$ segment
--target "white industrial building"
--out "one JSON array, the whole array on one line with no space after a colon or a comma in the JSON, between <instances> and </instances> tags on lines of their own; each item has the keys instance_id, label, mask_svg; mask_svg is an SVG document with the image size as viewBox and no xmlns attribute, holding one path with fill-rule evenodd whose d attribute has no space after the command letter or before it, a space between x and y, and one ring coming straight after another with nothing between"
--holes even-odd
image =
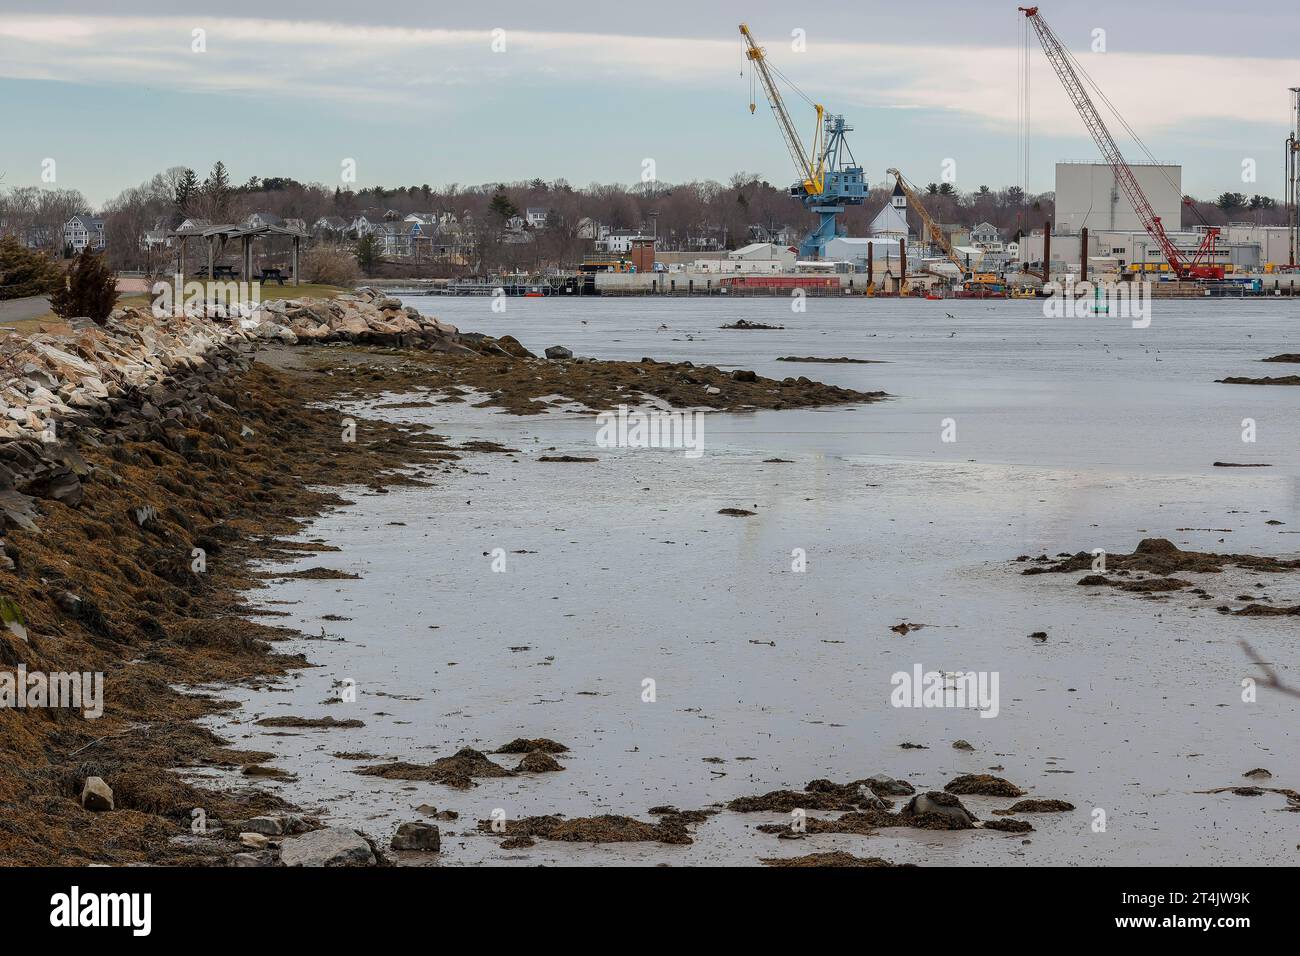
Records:
<instances>
[{"instance_id":1,"label":"white industrial building","mask_svg":"<svg viewBox=\"0 0 1300 956\"><path fill-rule=\"evenodd\" d=\"M1212 263L1223 265L1228 272L1269 271L1269 267L1286 264L1288 254L1286 226L1261 226L1237 223L1222 229L1217 244L1218 255ZM1090 229L1088 239L1089 272L1099 267L1093 260L1112 262L1120 272L1170 273L1160 245L1146 231L1094 231ZM1079 271L1081 235L1053 234L1051 238L1051 268L1053 272ZM1021 238L1019 259L1033 269L1041 269L1045 236L1039 231ZM1168 236L1190 261L1193 257L1204 236L1203 226L1193 231L1168 232Z\"/></svg>"},{"instance_id":2,"label":"white industrial building","mask_svg":"<svg viewBox=\"0 0 1300 956\"><path fill-rule=\"evenodd\" d=\"M1107 163L1064 162L1056 164L1056 222L1050 246L1052 272L1078 271L1081 262L1080 231L1087 227L1090 270L1113 269L1123 273L1169 274L1168 266L1159 244L1149 235ZM1258 270L1287 262L1288 248L1286 228L1235 223L1221 230L1213 264L1223 265L1229 272ZM1131 167L1173 244L1192 259L1204 236L1204 226L1185 231L1182 226L1181 166L1145 164ZM1033 269L1041 268L1046 242L1041 230L1021 238L1018 258Z\"/></svg>"},{"instance_id":3,"label":"white industrial building","mask_svg":"<svg viewBox=\"0 0 1300 956\"><path fill-rule=\"evenodd\" d=\"M1085 226L1091 231L1104 230L1117 232L1144 231L1144 225L1116 179L1113 171L1107 163L1061 162L1055 166L1055 184L1056 232L1067 235L1076 234ZM1160 217L1168 232L1180 229L1182 205L1181 165L1136 164L1131 167L1156 216Z\"/></svg>"}]
</instances>

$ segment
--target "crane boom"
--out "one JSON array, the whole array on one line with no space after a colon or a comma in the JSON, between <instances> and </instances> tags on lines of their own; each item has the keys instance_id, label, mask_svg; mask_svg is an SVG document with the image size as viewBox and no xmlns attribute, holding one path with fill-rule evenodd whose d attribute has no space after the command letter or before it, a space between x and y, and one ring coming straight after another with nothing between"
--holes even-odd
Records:
<instances>
[{"instance_id":1,"label":"crane boom","mask_svg":"<svg viewBox=\"0 0 1300 956\"><path fill-rule=\"evenodd\" d=\"M1034 6L1017 8L1031 23L1047 57L1084 123L1149 235L1157 242L1171 269L1181 277L1223 279L1224 268L1201 260L1214 251L1218 233L1217 227L1209 227L1200 247L1189 262L1168 236L1160 217L1156 214L1137 179L1087 92L1064 46Z\"/></svg>"},{"instance_id":2,"label":"crane boom","mask_svg":"<svg viewBox=\"0 0 1300 956\"><path fill-rule=\"evenodd\" d=\"M816 158L811 160L800 139L767 64L765 51L757 43L747 25L742 23L739 28L746 45L746 56L754 65L771 108L775 115L805 190L810 195L818 195L824 191L824 165L820 145L823 123L824 107L816 103L817 123L812 155Z\"/></svg>"},{"instance_id":3,"label":"crane boom","mask_svg":"<svg viewBox=\"0 0 1300 956\"><path fill-rule=\"evenodd\" d=\"M970 267L961 260L937 222L932 218L915 190L898 169L891 168L886 171L896 177L896 181L907 197L910 206L915 209L921 218L929 241L940 248L944 254L959 270L959 274L964 275L970 271Z\"/></svg>"}]
</instances>

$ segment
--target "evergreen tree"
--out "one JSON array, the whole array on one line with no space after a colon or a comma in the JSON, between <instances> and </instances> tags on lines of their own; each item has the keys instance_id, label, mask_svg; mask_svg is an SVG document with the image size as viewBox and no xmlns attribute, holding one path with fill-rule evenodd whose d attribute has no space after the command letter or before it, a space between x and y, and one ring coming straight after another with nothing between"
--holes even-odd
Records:
<instances>
[{"instance_id":1,"label":"evergreen tree","mask_svg":"<svg viewBox=\"0 0 1300 956\"><path fill-rule=\"evenodd\" d=\"M186 168L183 176L176 186L174 200L177 211L183 218L188 218L191 214L191 208L200 191L200 186L196 175L193 169Z\"/></svg>"},{"instance_id":2,"label":"evergreen tree","mask_svg":"<svg viewBox=\"0 0 1300 956\"><path fill-rule=\"evenodd\" d=\"M503 187L499 186L490 203L490 211L504 223L519 215L519 208L510 200Z\"/></svg>"},{"instance_id":3,"label":"evergreen tree","mask_svg":"<svg viewBox=\"0 0 1300 956\"><path fill-rule=\"evenodd\" d=\"M76 317L88 317L100 326L105 326L117 299L116 280L103 255L95 254L88 244L77 257L63 287L56 290L51 297L51 309L64 320Z\"/></svg>"},{"instance_id":4,"label":"evergreen tree","mask_svg":"<svg viewBox=\"0 0 1300 956\"><path fill-rule=\"evenodd\" d=\"M228 172L222 161L217 161L203 186L203 190L212 218L217 221L224 222L228 220L231 206L232 189Z\"/></svg>"},{"instance_id":5,"label":"evergreen tree","mask_svg":"<svg viewBox=\"0 0 1300 956\"><path fill-rule=\"evenodd\" d=\"M358 263L364 273L370 275L373 271L382 261L378 244L373 236L367 235L359 240L356 251Z\"/></svg>"},{"instance_id":6,"label":"evergreen tree","mask_svg":"<svg viewBox=\"0 0 1300 956\"><path fill-rule=\"evenodd\" d=\"M62 278L60 267L48 256L28 248L14 236L4 236L0 241L0 300L48 294L57 288Z\"/></svg>"}]
</instances>

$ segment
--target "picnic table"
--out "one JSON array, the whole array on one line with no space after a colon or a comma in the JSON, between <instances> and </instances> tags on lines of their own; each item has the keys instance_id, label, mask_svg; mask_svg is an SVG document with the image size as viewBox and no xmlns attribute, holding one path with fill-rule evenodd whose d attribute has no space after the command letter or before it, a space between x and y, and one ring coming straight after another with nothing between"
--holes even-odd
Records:
<instances>
[{"instance_id":1,"label":"picnic table","mask_svg":"<svg viewBox=\"0 0 1300 956\"><path fill-rule=\"evenodd\" d=\"M278 268L264 268L258 277L259 281L264 282L277 281L282 287L285 283L285 277L282 270Z\"/></svg>"},{"instance_id":2,"label":"picnic table","mask_svg":"<svg viewBox=\"0 0 1300 956\"><path fill-rule=\"evenodd\" d=\"M238 279L239 275L239 270L230 266L219 266L214 266L212 277L214 280L223 278L234 279Z\"/></svg>"}]
</instances>

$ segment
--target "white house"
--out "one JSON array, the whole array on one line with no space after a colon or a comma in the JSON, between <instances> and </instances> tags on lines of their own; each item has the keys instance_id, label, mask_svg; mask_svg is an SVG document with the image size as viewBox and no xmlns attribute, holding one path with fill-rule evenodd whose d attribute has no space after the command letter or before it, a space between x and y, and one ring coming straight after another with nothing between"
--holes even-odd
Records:
<instances>
[{"instance_id":1,"label":"white house","mask_svg":"<svg viewBox=\"0 0 1300 956\"><path fill-rule=\"evenodd\" d=\"M324 216L317 219L312 227L312 231L319 237L339 238L350 228L347 220L339 216Z\"/></svg>"},{"instance_id":2,"label":"white house","mask_svg":"<svg viewBox=\"0 0 1300 956\"><path fill-rule=\"evenodd\" d=\"M284 224L281 218L269 212L256 212L251 214L243 221L242 225L246 227L257 227L266 225L277 226Z\"/></svg>"},{"instance_id":3,"label":"white house","mask_svg":"<svg viewBox=\"0 0 1300 956\"><path fill-rule=\"evenodd\" d=\"M527 207L525 214L527 223L530 228L537 229L541 229L545 228L548 220L549 210L544 207Z\"/></svg>"},{"instance_id":4,"label":"white house","mask_svg":"<svg viewBox=\"0 0 1300 956\"><path fill-rule=\"evenodd\" d=\"M79 214L71 218L64 226L64 244L70 246L74 252L79 253L89 245L94 250L102 250L105 244L104 229L104 220L85 214Z\"/></svg>"},{"instance_id":5,"label":"white house","mask_svg":"<svg viewBox=\"0 0 1300 956\"><path fill-rule=\"evenodd\" d=\"M373 223L364 215L359 215L352 220L348 230L358 238L362 238L372 233L377 229L377 225Z\"/></svg>"},{"instance_id":6,"label":"white house","mask_svg":"<svg viewBox=\"0 0 1300 956\"><path fill-rule=\"evenodd\" d=\"M608 232L605 238L597 243L603 250L615 254L622 254L629 253L632 248L633 240L640 238L650 238L635 230L620 229Z\"/></svg>"}]
</instances>

